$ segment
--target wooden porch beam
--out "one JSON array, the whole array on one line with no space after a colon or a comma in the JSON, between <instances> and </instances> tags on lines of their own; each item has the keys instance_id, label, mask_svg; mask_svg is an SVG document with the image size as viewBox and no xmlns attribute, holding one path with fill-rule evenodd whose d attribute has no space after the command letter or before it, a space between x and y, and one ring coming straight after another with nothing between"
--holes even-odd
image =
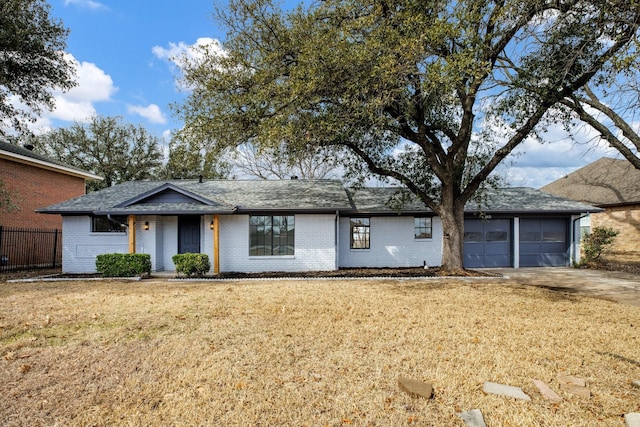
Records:
<instances>
[{"instance_id":1,"label":"wooden porch beam","mask_svg":"<svg viewBox=\"0 0 640 427\"><path fill-rule=\"evenodd\" d=\"M128 215L128 249L130 254L136 253L136 226L135 228L136 220L136 215Z\"/></svg>"}]
</instances>

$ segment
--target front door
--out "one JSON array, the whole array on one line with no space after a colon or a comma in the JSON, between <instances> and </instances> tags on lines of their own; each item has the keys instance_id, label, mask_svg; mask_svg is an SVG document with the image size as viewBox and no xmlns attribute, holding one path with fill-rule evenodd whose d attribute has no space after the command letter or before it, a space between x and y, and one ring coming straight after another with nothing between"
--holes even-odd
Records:
<instances>
[{"instance_id":1,"label":"front door","mask_svg":"<svg viewBox=\"0 0 640 427\"><path fill-rule=\"evenodd\" d=\"M200 238L201 220L200 216L178 216L178 253L200 253Z\"/></svg>"}]
</instances>

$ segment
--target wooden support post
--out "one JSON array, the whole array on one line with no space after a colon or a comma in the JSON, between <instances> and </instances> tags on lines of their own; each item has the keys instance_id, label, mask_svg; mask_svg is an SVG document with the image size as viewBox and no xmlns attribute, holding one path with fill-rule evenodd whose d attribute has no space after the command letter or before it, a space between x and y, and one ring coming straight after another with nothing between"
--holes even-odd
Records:
<instances>
[{"instance_id":1,"label":"wooden support post","mask_svg":"<svg viewBox=\"0 0 640 427\"><path fill-rule=\"evenodd\" d=\"M135 225L136 221L136 215L128 215L128 233L129 253L132 254L136 253L136 229Z\"/></svg>"},{"instance_id":2,"label":"wooden support post","mask_svg":"<svg viewBox=\"0 0 640 427\"><path fill-rule=\"evenodd\" d=\"M214 269L214 273L216 274L220 273L220 266L219 233L219 215L214 215L213 223L214 225L213 235L214 243L213 265Z\"/></svg>"}]
</instances>

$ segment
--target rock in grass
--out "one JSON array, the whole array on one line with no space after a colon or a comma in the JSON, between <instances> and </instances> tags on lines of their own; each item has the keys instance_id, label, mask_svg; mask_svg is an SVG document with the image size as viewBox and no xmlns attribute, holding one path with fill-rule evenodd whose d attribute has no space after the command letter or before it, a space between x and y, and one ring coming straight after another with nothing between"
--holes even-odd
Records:
<instances>
[{"instance_id":1,"label":"rock in grass","mask_svg":"<svg viewBox=\"0 0 640 427\"><path fill-rule=\"evenodd\" d=\"M474 409L469 411L458 413L457 414L465 423L469 427L486 427L481 411L478 409Z\"/></svg>"},{"instance_id":2,"label":"rock in grass","mask_svg":"<svg viewBox=\"0 0 640 427\"><path fill-rule=\"evenodd\" d=\"M579 397L585 398L589 398L591 395L590 390L586 386L586 381L582 378L565 375L558 375L557 379L560 384L561 389Z\"/></svg>"},{"instance_id":3,"label":"rock in grass","mask_svg":"<svg viewBox=\"0 0 640 427\"><path fill-rule=\"evenodd\" d=\"M489 382L485 382L483 388L483 392L490 394L495 394L518 399L523 400L529 401L532 399L523 392L521 388L518 387L505 385L497 383Z\"/></svg>"},{"instance_id":4,"label":"rock in grass","mask_svg":"<svg viewBox=\"0 0 640 427\"><path fill-rule=\"evenodd\" d=\"M557 379L560 384L569 384L574 385L580 387L586 387L586 380L583 379L578 377L561 374L557 376Z\"/></svg>"},{"instance_id":5,"label":"rock in grass","mask_svg":"<svg viewBox=\"0 0 640 427\"><path fill-rule=\"evenodd\" d=\"M624 416L626 427L640 427L640 413L629 413L624 415Z\"/></svg>"},{"instance_id":6,"label":"rock in grass","mask_svg":"<svg viewBox=\"0 0 640 427\"><path fill-rule=\"evenodd\" d=\"M538 389L542 395L544 399L554 403L562 402L562 398L550 388L547 384L540 380L532 379L532 381Z\"/></svg>"},{"instance_id":7,"label":"rock in grass","mask_svg":"<svg viewBox=\"0 0 640 427\"><path fill-rule=\"evenodd\" d=\"M429 399L433 396L433 388L432 384L419 381L404 377L399 377L398 382L399 388L413 397L423 397Z\"/></svg>"},{"instance_id":8,"label":"rock in grass","mask_svg":"<svg viewBox=\"0 0 640 427\"><path fill-rule=\"evenodd\" d=\"M640 388L640 380L633 380L632 383L633 386Z\"/></svg>"}]
</instances>

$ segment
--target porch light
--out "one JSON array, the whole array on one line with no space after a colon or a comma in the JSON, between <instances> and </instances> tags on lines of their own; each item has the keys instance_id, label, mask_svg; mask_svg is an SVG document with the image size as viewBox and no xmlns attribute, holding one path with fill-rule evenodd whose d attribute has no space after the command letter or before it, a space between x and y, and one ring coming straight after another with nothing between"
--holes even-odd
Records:
<instances>
[{"instance_id":1,"label":"porch light","mask_svg":"<svg viewBox=\"0 0 640 427\"><path fill-rule=\"evenodd\" d=\"M210 229L213 230L214 230L214 223L213 219L210 223Z\"/></svg>"},{"instance_id":2,"label":"porch light","mask_svg":"<svg viewBox=\"0 0 640 427\"><path fill-rule=\"evenodd\" d=\"M143 229L145 230L149 230L149 223L150 222L146 221L144 223Z\"/></svg>"}]
</instances>

